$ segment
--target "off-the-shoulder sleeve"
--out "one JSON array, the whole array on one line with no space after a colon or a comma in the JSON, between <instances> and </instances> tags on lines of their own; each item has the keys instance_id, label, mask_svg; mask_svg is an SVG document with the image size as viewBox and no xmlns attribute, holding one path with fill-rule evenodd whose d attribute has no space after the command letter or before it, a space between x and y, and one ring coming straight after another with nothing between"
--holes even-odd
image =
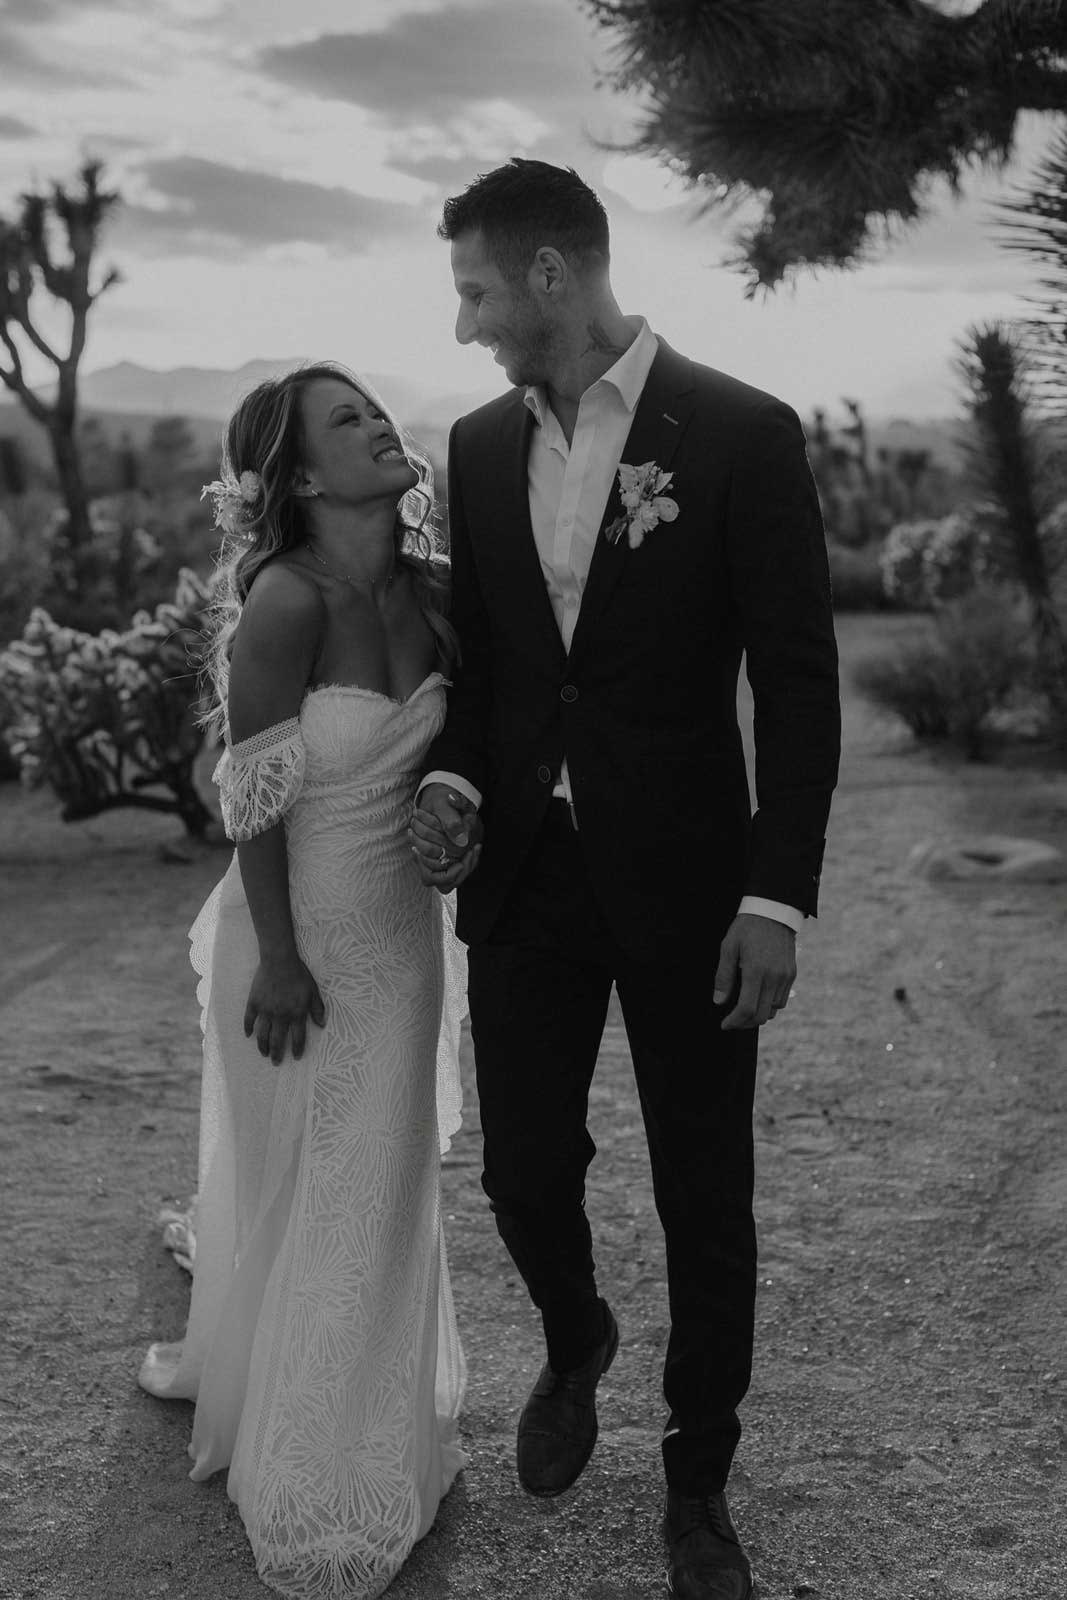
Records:
<instances>
[{"instance_id":1,"label":"off-the-shoulder sleeve","mask_svg":"<svg viewBox=\"0 0 1067 1600\"><path fill-rule=\"evenodd\" d=\"M302 786L305 764L305 751L297 717L268 728L225 750L212 776L219 788L223 823L227 837L236 842L244 841L264 832L278 822L295 800Z\"/></svg>"}]
</instances>

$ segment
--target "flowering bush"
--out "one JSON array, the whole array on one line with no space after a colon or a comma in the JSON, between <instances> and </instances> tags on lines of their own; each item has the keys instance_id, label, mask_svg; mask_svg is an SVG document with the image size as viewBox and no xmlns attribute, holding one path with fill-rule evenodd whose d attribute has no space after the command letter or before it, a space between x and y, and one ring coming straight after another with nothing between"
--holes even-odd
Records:
<instances>
[{"instance_id":1,"label":"flowering bush","mask_svg":"<svg viewBox=\"0 0 1067 1600\"><path fill-rule=\"evenodd\" d=\"M880 561L886 595L896 603L914 609L931 609L961 595L983 580L993 581L1003 576L999 554L1000 542L997 515L992 507L979 504L965 506L942 518L896 524L888 534Z\"/></svg>"},{"instance_id":2,"label":"flowering bush","mask_svg":"<svg viewBox=\"0 0 1067 1600\"><path fill-rule=\"evenodd\" d=\"M191 834L202 835L211 815L193 786L192 767L205 736L196 721L197 657L210 598L209 588L187 568L182 570L173 602L157 605L154 615L140 610L126 631L106 629L96 636L56 624L46 610L35 608L20 638L0 653L0 701L5 703L3 736L27 786L50 785L63 803L63 820L79 820L119 806L135 806L178 814ZM144 792L156 786L170 791L169 797Z\"/></svg>"}]
</instances>

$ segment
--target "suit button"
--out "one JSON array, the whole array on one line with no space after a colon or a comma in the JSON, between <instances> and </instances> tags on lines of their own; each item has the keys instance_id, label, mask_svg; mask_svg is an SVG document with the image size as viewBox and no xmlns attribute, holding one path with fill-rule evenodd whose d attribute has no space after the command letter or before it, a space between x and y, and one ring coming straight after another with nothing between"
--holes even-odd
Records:
<instances>
[{"instance_id":1,"label":"suit button","mask_svg":"<svg viewBox=\"0 0 1067 1600\"><path fill-rule=\"evenodd\" d=\"M561 690L561 699L567 703L573 703L578 699L579 693L578 688L571 684L565 684Z\"/></svg>"},{"instance_id":2,"label":"suit button","mask_svg":"<svg viewBox=\"0 0 1067 1600\"><path fill-rule=\"evenodd\" d=\"M552 779L552 771L550 767L544 764L540 764L537 770L537 776L540 781L544 783L549 783Z\"/></svg>"}]
</instances>

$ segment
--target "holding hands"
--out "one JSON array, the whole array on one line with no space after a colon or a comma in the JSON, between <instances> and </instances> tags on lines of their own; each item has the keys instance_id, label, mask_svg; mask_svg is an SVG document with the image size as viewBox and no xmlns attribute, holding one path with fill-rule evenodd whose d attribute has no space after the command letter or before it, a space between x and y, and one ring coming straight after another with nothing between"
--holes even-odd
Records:
<instances>
[{"instance_id":1,"label":"holding hands","mask_svg":"<svg viewBox=\"0 0 1067 1600\"><path fill-rule=\"evenodd\" d=\"M476 868L481 855L484 828L473 802L444 783L431 783L424 786L417 797L408 835L424 884L447 893L464 881Z\"/></svg>"}]
</instances>

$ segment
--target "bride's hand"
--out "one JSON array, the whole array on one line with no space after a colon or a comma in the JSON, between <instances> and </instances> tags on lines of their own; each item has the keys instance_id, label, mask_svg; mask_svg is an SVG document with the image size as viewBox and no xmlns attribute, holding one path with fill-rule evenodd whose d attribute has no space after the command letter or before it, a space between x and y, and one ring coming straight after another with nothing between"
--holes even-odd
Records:
<instances>
[{"instance_id":1,"label":"bride's hand","mask_svg":"<svg viewBox=\"0 0 1067 1600\"><path fill-rule=\"evenodd\" d=\"M325 1006L316 983L305 964L295 954L282 958L261 960L254 976L244 1014L244 1031L247 1038L254 1036L260 1053L278 1066L284 1060L287 1041L291 1042L293 1060L299 1060L305 1048L308 1017L320 1028L325 1022Z\"/></svg>"},{"instance_id":2,"label":"bride's hand","mask_svg":"<svg viewBox=\"0 0 1067 1600\"><path fill-rule=\"evenodd\" d=\"M429 785L420 796L420 802L413 810L408 839L424 884L447 893L464 881L476 868L481 856L484 826L475 808L464 800L461 814L464 844L461 848L442 825L440 813L421 804L423 797L439 785ZM452 801L456 798L449 793L448 800Z\"/></svg>"}]
</instances>

